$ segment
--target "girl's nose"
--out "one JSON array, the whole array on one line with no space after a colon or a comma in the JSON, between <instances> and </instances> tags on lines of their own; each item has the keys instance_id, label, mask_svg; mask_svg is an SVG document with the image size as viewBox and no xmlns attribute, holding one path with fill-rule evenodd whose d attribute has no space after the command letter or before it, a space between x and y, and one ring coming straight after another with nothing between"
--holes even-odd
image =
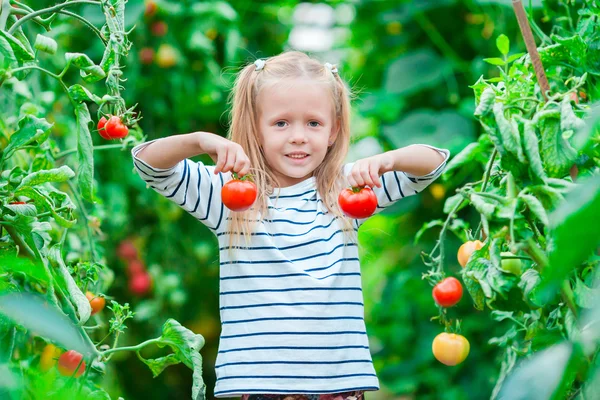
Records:
<instances>
[{"instance_id":1,"label":"girl's nose","mask_svg":"<svg viewBox=\"0 0 600 400\"><path fill-rule=\"evenodd\" d=\"M305 143L307 140L307 136L304 127L294 127L291 133L290 140L291 143Z\"/></svg>"}]
</instances>

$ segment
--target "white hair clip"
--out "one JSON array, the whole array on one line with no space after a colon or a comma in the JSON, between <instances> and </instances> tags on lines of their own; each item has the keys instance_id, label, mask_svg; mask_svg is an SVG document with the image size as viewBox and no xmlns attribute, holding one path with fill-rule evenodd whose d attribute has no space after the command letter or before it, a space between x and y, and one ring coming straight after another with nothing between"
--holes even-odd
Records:
<instances>
[{"instance_id":1,"label":"white hair clip","mask_svg":"<svg viewBox=\"0 0 600 400\"><path fill-rule=\"evenodd\" d=\"M338 70L336 65L332 65L332 64L327 62L327 63L324 64L326 68L328 68L332 73L333 75L338 74Z\"/></svg>"},{"instance_id":2,"label":"white hair clip","mask_svg":"<svg viewBox=\"0 0 600 400\"><path fill-rule=\"evenodd\" d=\"M264 67L266 63L266 61L262 59L257 59L254 63L256 67L255 71L261 71Z\"/></svg>"}]
</instances>

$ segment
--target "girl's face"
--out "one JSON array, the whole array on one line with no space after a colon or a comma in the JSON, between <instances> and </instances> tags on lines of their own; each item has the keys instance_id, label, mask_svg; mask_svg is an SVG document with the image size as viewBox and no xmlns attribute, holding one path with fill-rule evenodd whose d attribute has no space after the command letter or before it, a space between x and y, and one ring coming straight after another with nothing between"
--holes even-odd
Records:
<instances>
[{"instance_id":1,"label":"girl's face","mask_svg":"<svg viewBox=\"0 0 600 400\"><path fill-rule=\"evenodd\" d=\"M322 163L326 155L329 143L333 143L337 134L338 124L334 117L334 106L330 92L325 85L308 80L298 80L269 86L262 89L257 100L259 111L259 139L268 164L277 178L281 187L291 186L310 177L315 169Z\"/></svg>"}]
</instances>

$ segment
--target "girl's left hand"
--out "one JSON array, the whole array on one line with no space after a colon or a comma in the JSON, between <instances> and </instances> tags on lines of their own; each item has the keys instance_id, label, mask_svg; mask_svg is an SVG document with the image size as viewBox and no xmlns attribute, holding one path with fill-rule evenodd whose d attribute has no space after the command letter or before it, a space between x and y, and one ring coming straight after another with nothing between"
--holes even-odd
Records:
<instances>
[{"instance_id":1,"label":"girl's left hand","mask_svg":"<svg viewBox=\"0 0 600 400\"><path fill-rule=\"evenodd\" d=\"M361 187L365 186L374 187L382 187L380 175L393 169L393 158L387 153L383 153L377 155L359 160L355 162L351 171L347 178L349 184L353 187Z\"/></svg>"}]
</instances>

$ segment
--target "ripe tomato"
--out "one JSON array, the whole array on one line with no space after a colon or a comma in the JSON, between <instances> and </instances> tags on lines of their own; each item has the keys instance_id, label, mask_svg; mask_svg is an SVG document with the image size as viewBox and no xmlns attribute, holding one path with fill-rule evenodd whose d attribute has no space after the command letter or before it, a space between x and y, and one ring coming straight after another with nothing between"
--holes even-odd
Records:
<instances>
[{"instance_id":1,"label":"ripe tomato","mask_svg":"<svg viewBox=\"0 0 600 400\"><path fill-rule=\"evenodd\" d=\"M457 257L460 265L464 268L474 251L481 249L483 247L483 243L478 240L473 241L468 241L461 245L458 251Z\"/></svg>"},{"instance_id":2,"label":"ripe tomato","mask_svg":"<svg viewBox=\"0 0 600 400\"><path fill-rule=\"evenodd\" d=\"M250 208L254 203L257 197L257 187L253 182L245 177L239 179L235 174L233 179L229 181L222 187L221 194L223 204L232 211L244 211Z\"/></svg>"},{"instance_id":3,"label":"ripe tomato","mask_svg":"<svg viewBox=\"0 0 600 400\"><path fill-rule=\"evenodd\" d=\"M437 304L443 307L451 307L458 303L462 297L463 293L463 289L461 284L455 277L449 277L436 284L432 292L432 296Z\"/></svg>"},{"instance_id":4,"label":"ripe tomato","mask_svg":"<svg viewBox=\"0 0 600 400\"><path fill-rule=\"evenodd\" d=\"M502 259L501 266L502 270L506 271L519 276L521 273L522 261L519 259ZM503 257L514 257L515 255L510 252L502 252L501 255Z\"/></svg>"},{"instance_id":5,"label":"ripe tomato","mask_svg":"<svg viewBox=\"0 0 600 400\"><path fill-rule=\"evenodd\" d=\"M110 139L107 134L106 131L105 126L107 121L106 117L103 116L99 121L97 125L98 133L99 131L100 136L106 139Z\"/></svg>"},{"instance_id":6,"label":"ripe tomato","mask_svg":"<svg viewBox=\"0 0 600 400\"><path fill-rule=\"evenodd\" d=\"M139 59L141 63L145 65L149 65L153 63L155 53L153 49L149 47L145 47L140 50L139 55Z\"/></svg>"},{"instance_id":7,"label":"ripe tomato","mask_svg":"<svg viewBox=\"0 0 600 400\"><path fill-rule=\"evenodd\" d=\"M145 273L145 268L144 264L140 261L136 259L132 259L134 260L129 260L129 262L127 266L127 273L132 277L139 274Z\"/></svg>"},{"instance_id":8,"label":"ripe tomato","mask_svg":"<svg viewBox=\"0 0 600 400\"><path fill-rule=\"evenodd\" d=\"M23 205L28 203L21 201L14 201L16 202L11 202L8 204L13 205Z\"/></svg>"},{"instance_id":9,"label":"ripe tomato","mask_svg":"<svg viewBox=\"0 0 600 400\"><path fill-rule=\"evenodd\" d=\"M143 272L136 274L132 276L129 282L129 288L131 292L135 295L142 296L148 293L152 286L152 279L149 273L143 270Z\"/></svg>"},{"instance_id":10,"label":"ripe tomato","mask_svg":"<svg viewBox=\"0 0 600 400\"><path fill-rule=\"evenodd\" d=\"M161 37L166 35L168 31L168 25L163 21L157 21L151 24L151 31L153 35L157 37Z\"/></svg>"},{"instance_id":11,"label":"ripe tomato","mask_svg":"<svg viewBox=\"0 0 600 400\"><path fill-rule=\"evenodd\" d=\"M174 47L168 44L162 44L159 48L156 57L156 62L159 67L164 68L170 68L176 65L178 61L178 54Z\"/></svg>"},{"instance_id":12,"label":"ripe tomato","mask_svg":"<svg viewBox=\"0 0 600 400\"><path fill-rule=\"evenodd\" d=\"M86 291L86 296L89 302L92 309L91 315L95 315L103 309L105 305L105 298L100 296L96 296L92 293L88 291Z\"/></svg>"},{"instance_id":13,"label":"ripe tomato","mask_svg":"<svg viewBox=\"0 0 600 400\"><path fill-rule=\"evenodd\" d=\"M462 335L443 332L436 336L432 344L432 350L436 359L445 365L452 366L459 364L467 358L470 350L470 345L467 339Z\"/></svg>"},{"instance_id":14,"label":"ripe tomato","mask_svg":"<svg viewBox=\"0 0 600 400\"><path fill-rule=\"evenodd\" d=\"M123 124L120 117L116 116L111 116L104 126L106 136L102 135L104 137L108 139L121 139L127 136L129 131L126 125Z\"/></svg>"},{"instance_id":15,"label":"ripe tomato","mask_svg":"<svg viewBox=\"0 0 600 400\"><path fill-rule=\"evenodd\" d=\"M58 369L60 374L64 376L72 376L77 368L76 377L81 376L85 370L86 366L85 361L82 361L83 356L78 352L74 350L70 350L60 355L58 362Z\"/></svg>"},{"instance_id":16,"label":"ripe tomato","mask_svg":"<svg viewBox=\"0 0 600 400\"><path fill-rule=\"evenodd\" d=\"M340 207L344 214L350 218L357 219L363 219L372 215L376 209L378 202L375 194L370 187L354 187L345 189L338 195L338 202Z\"/></svg>"},{"instance_id":17,"label":"ripe tomato","mask_svg":"<svg viewBox=\"0 0 600 400\"><path fill-rule=\"evenodd\" d=\"M117 250L117 254L121 259L126 260L132 260L137 259L138 256L136 246L129 240L124 240L120 242Z\"/></svg>"},{"instance_id":18,"label":"ripe tomato","mask_svg":"<svg viewBox=\"0 0 600 400\"><path fill-rule=\"evenodd\" d=\"M152 0L149 0L145 2L145 6L144 15L146 18L150 18L154 16L156 13L158 9L156 2Z\"/></svg>"},{"instance_id":19,"label":"ripe tomato","mask_svg":"<svg viewBox=\"0 0 600 400\"><path fill-rule=\"evenodd\" d=\"M44 348L40 357L40 369L43 371L47 371L56 365L58 359L61 353L61 349L51 344L47 344Z\"/></svg>"}]
</instances>

